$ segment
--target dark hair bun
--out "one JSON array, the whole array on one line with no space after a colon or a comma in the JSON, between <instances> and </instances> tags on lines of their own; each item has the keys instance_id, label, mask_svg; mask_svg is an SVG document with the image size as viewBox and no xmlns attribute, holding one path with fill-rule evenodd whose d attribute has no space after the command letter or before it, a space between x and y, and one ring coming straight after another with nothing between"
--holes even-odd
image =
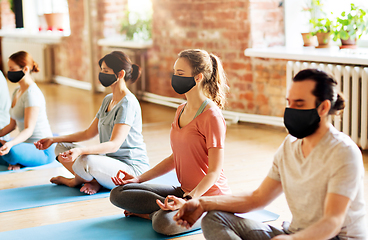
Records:
<instances>
[{"instance_id":1,"label":"dark hair bun","mask_svg":"<svg viewBox=\"0 0 368 240\"><path fill-rule=\"evenodd\" d=\"M337 95L337 99L333 106L332 105L330 113L331 112L333 114L337 113L345 108L345 100L342 94L338 93Z\"/></svg>"},{"instance_id":2,"label":"dark hair bun","mask_svg":"<svg viewBox=\"0 0 368 240\"><path fill-rule=\"evenodd\" d=\"M136 64L132 64L132 66L131 79L130 79L132 83L134 82L140 77L141 73L141 68Z\"/></svg>"},{"instance_id":3,"label":"dark hair bun","mask_svg":"<svg viewBox=\"0 0 368 240\"><path fill-rule=\"evenodd\" d=\"M31 71L34 72L39 72L40 70L37 63L35 62L34 61L33 67Z\"/></svg>"}]
</instances>

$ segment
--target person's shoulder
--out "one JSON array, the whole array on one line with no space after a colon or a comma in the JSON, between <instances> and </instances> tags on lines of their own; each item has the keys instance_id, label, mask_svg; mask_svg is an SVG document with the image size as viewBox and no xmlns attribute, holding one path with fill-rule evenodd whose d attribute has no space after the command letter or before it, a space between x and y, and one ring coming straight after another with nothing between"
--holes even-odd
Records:
<instances>
[{"instance_id":1,"label":"person's shoulder","mask_svg":"<svg viewBox=\"0 0 368 240\"><path fill-rule=\"evenodd\" d=\"M289 134L288 134L283 141L279 147L275 155L276 156L281 156L286 152L294 152L297 150L299 143L301 140Z\"/></svg>"},{"instance_id":2,"label":"person's shoulder","mask_svg":"<svg viewBox=\"0 0 368 240\"><path fill-rule=\"evenodd\" d=\"M30 84L26 92L33 93L41 93L42 95L42 91L41 90L36 83L32 83L31 86Z\"/></svg>"},{"instance_id":3,"label":"person's shoulder","mask_svg":"<svg viewBox=\"0 0 368 240\"><path fill-rule=\"evenodd\" d=\"M334 159L342 159L345 164L346 162L347 161L358 161L358 162L362 161L362 154L359 148L355 142L347 135L344 133L339 131L333 127L330 127L329 133L330 135L327 143L331 145L331 154L333 154L337 157ZM327 146L326 149L328 148Z\"/></svg>"},{"instance_id":4,"label":"person's shoulder","mask_svg":"<svg viewBox=\"0 0 368 240\"><path fill-rule=\"evenodd\" d=\"M339 131L335 128L331 126L329 130L330 137L331 139L327 140L331 143L329 144L335 144L337 149L344 148L351 148L355 150L360 151L357 145L356 144L349 136L344 133Z\"/></svg>"},{"instance_id":5,"label":"person's shoulder","mask_svg":"<svg viewBox=\"0 0 368 240\"><path fill-rule=\"evenodd\" d=\"M127 93L123 99L122 98L123 102L127 102L138 103L139 105L139 102L135 95L132 93L128 93L128 95Z\"/></svg>"},{"instance_id":6,"label":"person's shoulder","mask_svg":"<svg viewBox=\"0 0 368 240\"><path fill-rule=\"evenodd\" d=\"M181 104L177 107L177 112L180 112L185 106L187 102L185 102Z\"/></svg>"},{"instance_id":7,"label":"person's shoulder","mask_svg":"<svg viewBox=\"0 0 368 240\"><path fill-rule=\"evenodd\" d=\"M23 93L25 97L29 97L33 99L40 99L44 98L44 96L41 90L36 83L34 83L30 85L27 90Z\"/></svg>"},{"instance_id":8,"label":"person's shoulder","mask_svg":"<svg viewBox=\"0 0 368 240\"><path fill-rule=\"evenodd\" d=\"M211 116L215 116L219 117L224 118L223 115L222 110L212 101L210 101L207 106L205 110L205 112L208 112L206 113L213 115Z\"/></svg>"}]
</instances>

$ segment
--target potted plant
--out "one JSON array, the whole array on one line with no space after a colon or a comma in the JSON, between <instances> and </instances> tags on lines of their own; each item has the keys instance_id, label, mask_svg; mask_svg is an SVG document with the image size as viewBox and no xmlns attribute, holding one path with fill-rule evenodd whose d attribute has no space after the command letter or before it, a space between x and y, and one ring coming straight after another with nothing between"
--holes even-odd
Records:
<instances>
[{"instance_id":1,"label":"potted plant","mask_svg":"<svg viewBox=\"0 0 368 240\"><path fill-rule=\"evenodd\" d=\"M63 12L61 12L61 10L58 5L55 5L54 1L51 1L51 12L46 13L46 12L43 14L47 24L47 30L53 31L57 30L58 31L63 31L64 29L63 30L64 19L66 14Z\"/></svg>"},{"instance_id":2,"label":"potted plant","mask_svg":"<svg viewBox=\"0 0 368 240\"><path fill-rule=\"evenodd\" d=\"M367 11L352 4L351 5L350 13L342 12L340 17L337 18L337 24L336 29L334 32L334 40L340 39L342 44L339 48L356 48L356 41L364 34L368 33L368 26Z\"/></svg>"},{"instance_id":3,"label":"potted plant","mask_svg":"<svg viewBox=\"0 0 368 240\"><path fill-rule=\"evenodd\" d=\"M334 23L329 18L325 17L321 18L315 19L311 19L311 23L313 24L313 28L314 30L313 34L317 36L318 44L317 48L326 48L330 47L331 34L332 34L334 27Z\"/></svg>"},{"instance_id":4,"label":"potted plant","mask_svg":"<svg viewBox=\"0 0 368 240\"><path fill-rule=\"evenodd\" d=\"M303 32L301 33L303 40L304 45L302 46L315 46L317 41L316 42L316 38L313 34L311 30L312 28L311 21L313 18L314 20L320 11L321 13L322 4L320 0L310 0L302 10L303 12L307 12L309 16L307 17L311 20L309 20L309 25L310 31L308 32Z\"/></svg>"},{"instance_id":5,"label":"potted plant","mask_svg":"<svg viewBox=\"0 0 368 240\"><path fill-rule=\"evenodd\" d=\"M125 15L121 27L121 33L125 35L125 39L127 40L146 41L150 40L152 37L152 14L147 14L145 19L141 18L138 13L127 11L126 10Z\"/></svg>"}]
</instances>

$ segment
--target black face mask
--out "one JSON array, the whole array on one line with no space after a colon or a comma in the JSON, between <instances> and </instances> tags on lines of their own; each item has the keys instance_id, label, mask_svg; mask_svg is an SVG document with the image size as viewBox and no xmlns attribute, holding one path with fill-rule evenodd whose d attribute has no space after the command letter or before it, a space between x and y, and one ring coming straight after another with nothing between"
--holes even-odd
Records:
<instances>
[{"instance_id":1,"label":"black face mask","mask_svg":"<svg viewBox=\"0 0 368 240\"><path fill-rule=\"evenodd\" d=\"M285 108L284 119L284 124L287 129L291 135L297 138L301 139L308 136L312 134L318 129L320 120L320 117L316 108L314 109L309 109L305 110L301 109Z\"/></svg>"},{"instance_id":2,"label":"black face mask","mask_svg":"<svg viewBox=\"0 0 368 240\"><path fill-rule=\"evenodd\" d=\"M8 78L10 82L16 83L20 81L25 75L25 73L21 70L19 71L8 71Z\"/></svg>"},{"instance_id":3,"label":"black face mask","mask_svg":"<svg viewBox=\"0 0 368 240\"><path fill-rule=\"evenodd\" d=\"M117 81L117 78L115 74L108 74L100 72L99 75L99 80L104 87L108 87L112 85L113 83Z\"/></svg>"},{"instance_id":4,"label":"black face mask","mask_svg":"<svg viewBox=\"0 0 368 240\"><path fill-rule=\"evenodd\" d=\"M173 74L171 83L173 88L177 93L182 94L186 93L187 92L193 88L196 84L194 77L184 77L176 75L174 75Z\"/></svg>"}]
</instances>

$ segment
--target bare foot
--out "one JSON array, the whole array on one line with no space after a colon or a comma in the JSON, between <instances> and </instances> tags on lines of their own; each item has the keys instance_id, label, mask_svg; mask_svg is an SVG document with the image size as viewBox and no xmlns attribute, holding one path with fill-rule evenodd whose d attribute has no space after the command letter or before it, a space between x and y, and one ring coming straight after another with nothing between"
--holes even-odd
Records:
<instances>
[{"instance_id":1,"label":"bare foot","mask_svg":"<svg viewBox=\"0 0 368 240\"><path fill-rule=\"evenodd\" d=\"M136 216L142 218L150 220L149 215L150 214L138 214L130 212L126 210L125 209L124 213L126 217L132 216Z\"/></svg>"},{"instance_id":2,"label":"bare foot","mask_svg":"<svg viewBox=\"0 0 368 240\"><path fill-rule=\"evenodd\" d=\"M101 188L101 185L96 181L90 181L92 182L83 183L85 184L81 187L80 191L90 195L97 193Z\"/></svg>"},{"instance_id":3,"label":"bare foot","mask_svg":"<svg viewBox=\"0 0 368 240\"><path fill-rule=\"evenodd\" d=\"M65 185L69 187L76 187L81 184L76 182L75 178L66 178L62 176L56 176L58 177L54 177L50 179L50 182L58 185Z\"/></svg>"},{"instance_id":4,"label":"bare foot","mask_svg":"<svg viewBox=\"0 0 368 240\"><path fill-rule=\"evenodd\" d=\"M20 170L21 166L18 164L14 165L10 165L9 163L8 170Z\"/></svg>"}]
</instances>

